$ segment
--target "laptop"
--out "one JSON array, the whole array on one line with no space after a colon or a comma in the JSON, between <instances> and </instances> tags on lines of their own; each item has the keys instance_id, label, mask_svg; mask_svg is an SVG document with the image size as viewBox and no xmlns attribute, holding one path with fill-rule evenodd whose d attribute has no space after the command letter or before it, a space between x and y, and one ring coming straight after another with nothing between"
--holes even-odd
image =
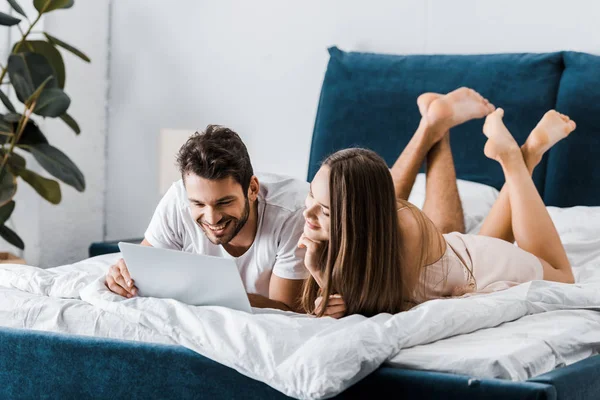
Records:
<instances>
[{"instance_id":1,"label":"laptop","mask_svg":"<svg viewBox=\"0 0 600 400\"><path fill-rule=\"evenodd\" d=\"M237 267L233 259L209 256L174 250L164 249L123 242L119 242L119 246L128 269L138 289L138 295L144 297L169 298L177 300L190 305L201 306L221 306L252 313L252 309Z\"/></svg>"}]
</instances>

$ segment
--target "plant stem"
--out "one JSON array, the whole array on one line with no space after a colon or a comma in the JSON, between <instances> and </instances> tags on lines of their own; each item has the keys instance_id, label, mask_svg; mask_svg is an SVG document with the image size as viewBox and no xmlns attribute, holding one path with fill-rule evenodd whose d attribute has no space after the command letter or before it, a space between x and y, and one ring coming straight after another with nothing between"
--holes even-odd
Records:
<instances>
[{"instance_id":1,"label":"plant stem","mask_svg":"<svg viewBox=\"0 0 600 400\"><path fill-rule=\"evenodd\" d=\"M5 154L0 167L0 176L2 176L2 173L10 155L11 155L22 134L29 119L31 114L36 106L36 101L33 101L31 105L27 107L22 116L19 123L17 130L17 134L14 136L9 149Z\"/></svg>"},{"instance_id":2,"label":"plant stem","mask_svg":"<svg viewBox=\"0 0 600 400\"><path fill-rule=\"evenodd\" d=\"M41 10L37 17L34 21L29 27L27 31L23 36L20 42L16 45L14 53L18 52L18 51L20 47L24 42L28 35L31 33L32 29L40 19L42 15L45 10ZM2 80L1 78L0 81Z\"/></svg>"},{"instance_id":3,"label":"plant stem","mask_svg":"<svg viewBox=\"0 0 600 400\"><path fill-rule=\"evenodd\" d=\"M26 42L26 44L30 51L34 52L34 49L32 45L28 42ZM21 27L19 26L21 25L17 25L18 28L23 37L25 37L25 35Z\"/></svg>"}]
</instances>

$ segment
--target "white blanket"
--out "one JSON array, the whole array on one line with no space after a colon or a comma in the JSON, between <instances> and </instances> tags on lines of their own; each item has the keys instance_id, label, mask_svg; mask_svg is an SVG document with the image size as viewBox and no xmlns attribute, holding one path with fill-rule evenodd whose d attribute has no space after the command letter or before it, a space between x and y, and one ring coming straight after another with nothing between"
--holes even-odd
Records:
<instances>
[{"instance_id":1,"label":"white blanket","mask_svg":"<svg viewBox=\"0 0 600 400\"><path fill-rule=\"evenodd\" d=\"M389 365L405 368L455 373L486 378L498 378L514 380L524 380L584 359L600 352L600 313L588 310L552 311L551 312L527 316L491 329L484 329L468 334L455 336L429 344L401 350L398 354L388 361ZM600 281L600 208L579 207L564 209L549 207L549 211L557 227L574 268L577 282L587 282Z\"/></svg>"},{"instance_id":2,"label":"white blanket","mask_svg":"<svg viewBox=\"0 0 600 400\"><path fill-rule=\"evenodd\" d=\"M260 380L290 396L302 398L326 398L336 395L403 351L431 343L431 351L436 351L436 341L493 327L522 318L534 318L538 315L570 315L600 311L600 211L583 207L566 214L561 209L552 212L576 272L579 284L569 285L540 281L530 282L502 292L468 298L430 301L408 312L395 315L382 314L372 318L352 316L337 320L327 318L319 319L291 313L265 311L252 315L219 307L191 307L175 301L146 298L125 299L109 292L103 285L103 273L116 255L87 260L73 265L47 270L26 266L0 265L0 324L10 327L38 329L89 335L183 345L255 379Z\"/></svg>"}]
</instances>

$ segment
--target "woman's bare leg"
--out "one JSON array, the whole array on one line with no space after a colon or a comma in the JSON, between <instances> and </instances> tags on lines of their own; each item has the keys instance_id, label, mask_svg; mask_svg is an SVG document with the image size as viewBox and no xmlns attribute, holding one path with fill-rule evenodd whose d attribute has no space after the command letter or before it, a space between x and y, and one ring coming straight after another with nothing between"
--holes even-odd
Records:
<instances>
[{"instance_id":1,"label":"woman's bare leg","mask_svg":"<svg viewBox=\"0 0 600 400\"><path fill-rule=\"evenodd\" d=\"M464 232L464 217L456 183L456 177L449 139L449 129L471 119L484 117L495 108L485 99L472 89L460 88L446 95L428 93L421 95L417 101L422 117L419 128L392 168L391 171L396 191L397 198L406 200L411 192L416 177L423 162L427 159L426 182L426 193L423 211L434 223L442 233L454 231Z\"/></svg>"},{"instance_id":2,"label":"woman's bare leg","mask_svg":"<svg viewBox=\"0 0 600 400\"><path fill-rule=\"evenodd\" d=\"M422 118L420 122L419 127L390 170L394 184L396 197L397 199L407 200L413 187L417 175L429 151L444 133L439 134L439 131L430 126L426 118Z\"/></svg>"},{"instance_id":3,"label":"woman's bare leg","mask_svg":"<svg viewBox=\"0 0 600 400\"><path fill-rule=\"evenodd\" d=\"M504 172L511 209L512 229L519 247L540 258L544 269L544 279L569 283L574 281L572 270L565 251L555 227L535 186L524 160L521 150L512 136L503 123L503 109L498 109L487 117L483 132L488 138L484 151L486 156L499 162ZM563 120L564 131L572 131L576 125L571 121L567 122Z\"/></svg>"},{"instance_id":4,"label":"woman's bare leg","mask_svg":"<svg viewBox=\"0 0 600 400\"><path fill-rule=\"evenodd\" d=\"M569 117L561 114L553 110L547 112L530 134L525 143L521 148L522 155L530 175L541 160L544 154L556 143L567 136L571 132L565 129L565 122L569 123ZM513 243L515 240L512 228L511 209L507 185L505 183L497 199L485 220L480 230L479 235L489 236L501 239Z\"/></svg>"}]
</instances>

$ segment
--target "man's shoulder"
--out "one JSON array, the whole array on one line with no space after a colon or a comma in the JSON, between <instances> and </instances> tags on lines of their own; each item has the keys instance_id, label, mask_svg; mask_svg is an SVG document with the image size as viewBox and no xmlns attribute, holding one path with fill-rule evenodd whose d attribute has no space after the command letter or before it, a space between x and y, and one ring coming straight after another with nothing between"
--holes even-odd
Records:
<instances>
[{"instance_id":1,"label":"man's shoulder","mask_svg":"<svg viewBox=\"0 0 600 400\"><path fill-rule=\"evenodd\" d=\"M266 206L273 209L278 209L286 213L293 214L300 210L304 207L304 203L309 190L309 184L305 181L295 178L283 175L268 173L261 173L256 175L261 186L259 200L264 201Z\"/></svg>"}]
</instances>

